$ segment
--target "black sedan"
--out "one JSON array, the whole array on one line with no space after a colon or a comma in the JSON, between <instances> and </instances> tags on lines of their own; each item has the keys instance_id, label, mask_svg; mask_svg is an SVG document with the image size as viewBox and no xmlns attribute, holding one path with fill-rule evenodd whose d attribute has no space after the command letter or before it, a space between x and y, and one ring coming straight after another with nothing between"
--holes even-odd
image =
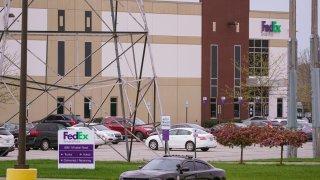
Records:
<instances>
[{"instance_id":1,"label":"black sedan","mask_svg":"<svg viewBox=\"0 0 320 180\"><path fill-rule=\"evenodd\" d=\"M210 164L206 162L199 159L192 158L192 156L170 156L166 155L163 157L157 158L152 160L138 170L125 172L120 175L120 180L136 179L151 180L179 180L190 179L194 180L198 179L207 180L225 180L226 178L224 170L214 167Z\"/></svg>"}]
</instances>

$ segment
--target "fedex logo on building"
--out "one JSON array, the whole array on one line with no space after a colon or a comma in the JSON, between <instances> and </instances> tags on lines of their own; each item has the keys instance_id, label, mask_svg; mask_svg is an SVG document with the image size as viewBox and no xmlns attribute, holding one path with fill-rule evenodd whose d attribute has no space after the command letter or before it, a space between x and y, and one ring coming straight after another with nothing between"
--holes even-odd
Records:
<instances>
[{"instance_id":1,"label":"fedex logo on building","mask_svg":"<svg viewBox=\"0 0 320 180\"><path fill-rule=\"evenodd\" d=\"M64 132L63 135L63 139L74 140L88 140L88 134L84 134L83 132L77 132L74 134L69 134L68 132Z\"/></svg>"},{"instance_id":2,"label":"fedex logo on building","mask_svg":"<svg viewBox=\"0 0 320 180\"><path fill-rule=\"evenodd\" d=\"M281 25L278 25L276 21L272 21L271 24L266 24L266 21L262 21L261 24L261 28L262 32L275 33L280 33L281 31Z\"/></svg>"}]
</instances>

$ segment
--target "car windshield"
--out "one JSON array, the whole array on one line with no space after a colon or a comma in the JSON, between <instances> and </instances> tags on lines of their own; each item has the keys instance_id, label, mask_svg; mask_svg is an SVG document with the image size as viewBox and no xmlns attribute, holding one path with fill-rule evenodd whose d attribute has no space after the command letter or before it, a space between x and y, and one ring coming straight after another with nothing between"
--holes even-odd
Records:
<instances>
[{"instance_id":1,"label":"car windshield","mask_svg":"<svg viewBox=\"0 0 320 180\"><path fill-rule=\"evenodd\" d=\"M0 135L11 135L11 134L8 130L4 129L0 129Z\"/></svg>"},{"instance_id":2,"label":"car windshield","mask_svg":"<svg viewBox=\"0 0 320 180\"><path fill-rule=\"evenodd\" d=\"M95 125L94 128L99 131L107 130L111 130L103 125Z\"/></svg>"},{"instance_id":3,"label":"car windshield","mask_svg":"<svg viewBox=\"0 0 320 180\"><path fill-rule=\"evenodd\" d=\"M208 134L208 133L200 129L197 129L197 133L200 134Z\"/></svg>"},{"instance_id":4,"label":"car windshield","mask_svg":"<svg viewBox=\"0 0 320 180\"><path fill-rule=\"evenodd\" d=\"M135 124L136 125L144 125L147 124L143 121L137 118L136 117ZM130 122L133 123L133 119L131 119Z\"/></svg>"},{"instance_id":5,"label":"car windshield","mask_svg":"<svg viewBox=\"0 0 320 180\"><path fill-rule=\"evenodd\" d=\"M199 125L195 124L191 124L189 125L193 128L200 129L205 129Z\"/></svg>"},{"instance_id":6,"label":"car windshield","mask_svg":"<svg viewBox=\"0 0 320 180\"><path fill-rule=\"evenodd\" d=\"M173 159L156 159L151 161L142 168L142 170L158 170L169 171L173 171L177 170L177 164L181 164L181 160Z\"/></svg>"}]
</instances>

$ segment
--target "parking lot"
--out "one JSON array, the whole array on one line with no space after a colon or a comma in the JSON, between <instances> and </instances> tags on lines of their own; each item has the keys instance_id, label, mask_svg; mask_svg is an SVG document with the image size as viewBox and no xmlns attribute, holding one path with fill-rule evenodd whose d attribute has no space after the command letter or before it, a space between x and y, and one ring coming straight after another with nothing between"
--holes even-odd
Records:
<instances>
[{"instance_id":1,"label":"parking lot","mask_svg":"<svg viewBox=\"0 0 320 180\"><path fill-rule=\"evenodd\" d=\"M211 148L208 152L203 152L200 150L197 151L197 157L204 160L211 161L236 161L240 159L240 148L237 147L231 148L218 145L217 148ZM106 145L102 146L95 150L95 161L126 161L127 154L126 153L126 143L120 142L119 144L110 146ZM277 158L280 158L280 148L275 148L261 147L258 145L256 146L247 147L244 151L244 160ZM133 142L132 150L131 161L136 161L149 160L164 154L164 150L152 151L147 147L143 144L138 142ZM47 151L35 150L31 150L26 152L26 159L58 159L58 151L52 150ZM312 146L312 142L308 142L303 145L303 147L298 149L298 158L313 158ZM0 161L3 160L17 160L18 152L17 148L12 152L5 157L0 157ZM169 154L186 155L193 155L194 157L194 152L189 152L185 150L171 150ZM284 148L284 157L286 157L286 148Z\"/></svg>"}]
</instances>

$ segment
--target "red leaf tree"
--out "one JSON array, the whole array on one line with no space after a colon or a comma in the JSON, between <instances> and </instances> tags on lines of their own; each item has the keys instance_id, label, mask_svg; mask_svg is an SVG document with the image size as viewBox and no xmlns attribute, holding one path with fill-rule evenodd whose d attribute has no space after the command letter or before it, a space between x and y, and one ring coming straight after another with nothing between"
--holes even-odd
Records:
<instances>
[{"instance_id":1,"label":"red leaf tree","mask_svg":"<svg viewBox=\"0 0 320 180\"><path fill-rule=\"evenodd\" d=\"M235 146L240 147L241 149L240 164L243 164L243 149L248 146L250 146L255 143L256 138L255 138L257 131L256 132L257 127L248 127L242 128L238 127L233 124L230 123L225 125L216 132L215 135L218 143L222 144L220 145L228 146L232 148Z\"/></svg>"},{"instance_id":2,"label":"red leaf tree","mask_svg":"<svg viewBox=\"0 0 320 180\"><path fill-rule=\"evenodd\" d=\"M292 131L287 129L269 128L260 128L260 129L255 141L261 145L261 146L272 147L276 147L280 146L281 148L281 152L280 165L284 164L283 163L283 147L289 145L293 146L294 147L301 147L303 143L307 142L308 139L306 134L302 132L298 131Z\"/></svg>"}]
</instances>

